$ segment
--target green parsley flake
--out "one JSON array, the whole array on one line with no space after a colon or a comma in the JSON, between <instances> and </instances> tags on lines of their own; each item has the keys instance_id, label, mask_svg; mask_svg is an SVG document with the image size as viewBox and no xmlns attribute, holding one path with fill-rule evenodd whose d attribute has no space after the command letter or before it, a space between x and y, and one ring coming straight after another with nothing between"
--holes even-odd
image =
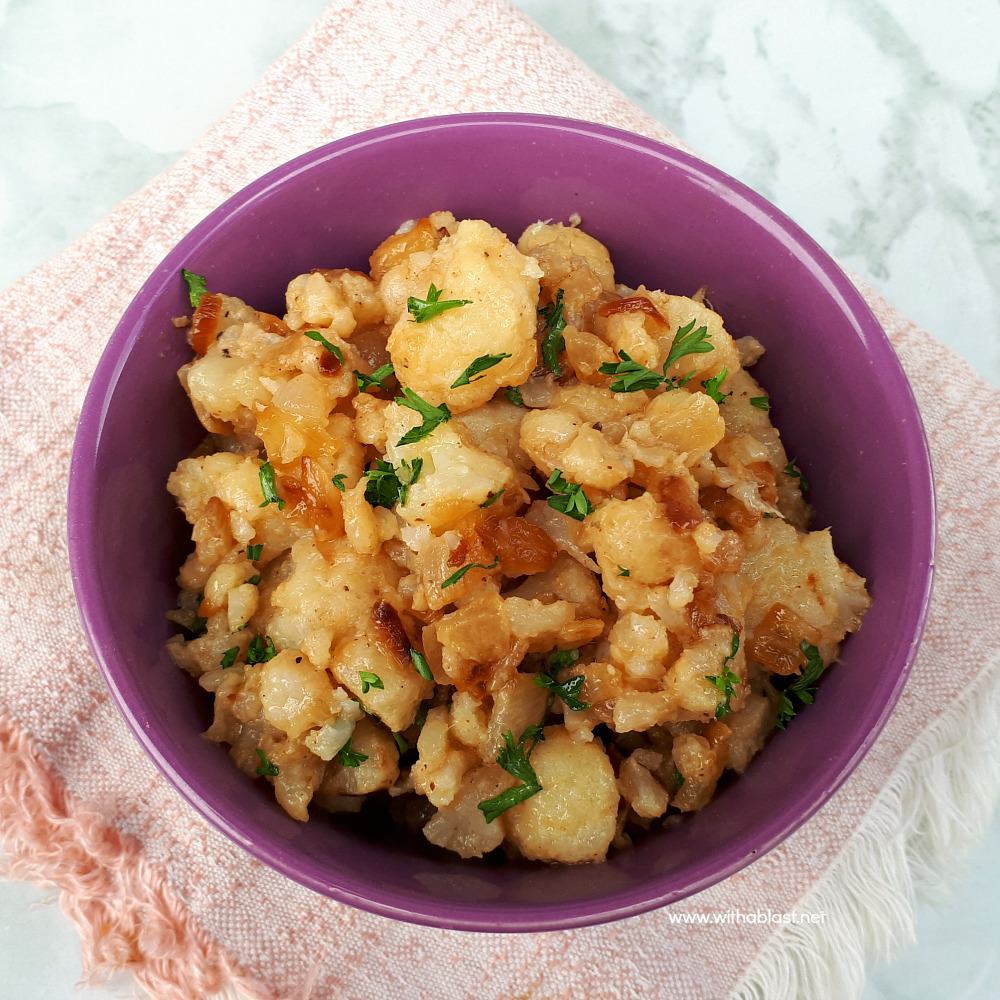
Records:
<instances>
[{"instance_id":1,"label":"green parsley flake","mask_svg":"<svg viewBox=\"0 0 1000 1000\"><path fill-rule=\"evenodd\" d=\"M346 488L345 484L346 474L342 473L333 475L331 481L335 488L341 492L345 492Z\"/></svg>"},{"instance_id":2,"label":"green parsley flake","mask_svg":"<svg viewBox=\"0 0 1000 1000\"><path fill-rule=\"evenodd\" d=\"M811 485L804 475L794 459L791 459L784 469L784 473L790 477L798 479L801 491L804 494L808 493Z\"/></svg>"},{"instance_id":3,"label":"green parsley flake","mask_svg":"<svg viewBox=\"0 0 1000 1000\"><path fill-rule=\"evenodd\" d=\"M260 559L263 549L263 543L259 543L246 546L246 555L249 561L256 561Z\"/></svg>"},{"instance_id":4,"label":"green parsley flake","mask_svg":"<svg viewBox=\"0 0 1000 1000\"><path fill-rule=\"evenodd\" d=\"M525 405L522 394L519 388L515 387L510 387L505 390L505 395L508 401L514 405L524 409Z\"/></svg>"},{"instance_id":5,"label":"green parsley flake","mask_svg":"<svg viewBox=\"0 0 1000 1000\"><path fill-rule=\"evenodd\" d=\"M527 727L516 745L510 729L503 734L504 745L497 757L497 764L522 783L478 804L478 809L483 812L486 822L490 823L507 810L531 797L543 788L529 760L530 752L542 736L541 727L537 725Z\"/></svg>"},{"instance_id":6,"label":"green parsley flake","mask_svg":"<svg viewBox=\"0 0 1000 1000\"><path fill-rule=\"evenodd\" d=\"M397 447L415 443L426 437L438 426L442 423L450 420L452 415L447 405L434 406L423 399L409 387L403 387L403 397L396 397L395 402L399 405L414 410L422 419L421 424L407 431L397 443Z\"/></svg>"},{"instance_id":7,"label":"green parsley flake","mask_svg":"<svg viewBox=\"0 0 1000 1000\"><path fill-rule=\"evenodd\" d=\"M640 391L652 391L663 385L666 380L664 376L635 362L625 351L619 351L619 361L603 363L599 368L599 373L611 376L618 376L610 385L611 392L626 393Z\"/></svg>"},{"instance_id":8,"label":"green parsley flake","mask_svg":"<svg viewBox=\"0 0 1000 1000\"><path fill-rule=\"evenodd\" d=\"M384 690L384 685L380 676L375 673L367 671L359 671L359 677L361 684L361 693L366 695L371 688Z\"/></svg>"},{"instance_id":9,"label":"green parsley flake","mask_svg":"<svg viewBox=\"0 0 1000 1000\"><path fill-rule=\"evenodd\" d=\"M457 583L470 571L474 569L491 570L497 568L500 561L498 556L491 564L485 564L471 563L463 566L441 583L440 588L442 590Z\"/></svg>"},{"instance_id":10,"label":"green parsley flake","mask_svg":"<svg viewBox=\"0 0 1000 1000\"><path fill-rule=\"evenodd\" d=\"M728 376L728 368L723 367L717 375L709 379L702 381L701 383L707 395L720 405L724 404L727 397L732 393L724 393L720 391L720 387Z\"/></svg>"},{"instance_id":11,"label":"green parsley flake","mask_svg":"<svg viewBox=\"0 0 1000 1000\"><path fill-rule=\"evenodd\" d=\"M400 484L399 495L399 501L400 505L405 505L407 501L409 487L415 483L419 477L423 463L423 458L416 457L410 462L405 459L401 460L400 466L396 474Z\"/></svg>"},{"instance_id":12,"label":"green parsley flake","mask_svg":"<svg viewBox=\"0 0 1000 1000\"><path fill-rule=\"evenodd\" d=\"M575 649L568 649L556 650L549 655L546 661L546 669L551 673L573 665L580 659L580 650Z\"/></svg>"},{"instance_id":13,"label":"green parsley flake","mask_svg":"<svg viewBox=\"0 0 1000 1000\"><path fill-rule=\"evenodd\" d=\"M708 339L708 332L705 326L695 329L695 320L691 320L688 324L680 328L674 338L663 368L664 373L683 357L693 354L709 353L715 348Z\"/></svg>"},{"instance_id":14,"label":"green parsley flake","mask_svg":"<svg viewBox=\"0 0 1000 1000\"><path fill-rule=\"evenodd\" d=\"M749 402L754 407L764 411L770 411L770 405L769 396L764 396L750 397Z\"/></svg>"},{"instance_id":15,"label":"green parsley flake","mask_svg":"<svg viewBox=\"0 0 1000 1000\"><path fill-rule=\"evenodd\" d=\"M471 300L443 300L439 297L443 293L432 284L429 287L426 298L422 300L412 296L407 299L407 309L416 323L426 322L444 312L448 310L471 304Z\"/></svg>"},{"instance_id":16,"label":"green parsley flake","mask_svg":"<svg viewBox=\"0 0 1000 1000\"><path fill-rule=\"evenodd\" d=\"M583 521L594 509L592 504L580 485L570 483L564 478L560 469L555 468L545 484L554 494L547 499L547 503L551 508L579 521Z\"/></svg>"},{"instance_id":17,"label":"green parsley flake","mask_svg":"<svg viewBox=\"0 0 1000 1000\"><path fill-rule=\"evenodd\" d=\"M205 277L194 273L186 269L182 268L181 275L187 286L189 299L192 308L197 308L203 296L207 291L207 283Z\"/></svg>"},{"instance_id":18,"label":"green parsley flake","mask_svg":"<svg viewBox=\"0 0 1000 1000\"><path fill-rule=\"evenodd\" d=\"M535 674L534 682L538 686L547 689L557 695L571 711L583 711L590 707L588 703L581 700L578 696L579 691L586 681L586 677L581 674L573 676L562 682L558 682L552 677L544 673Z\"/></svg>"},{"instance_id":19,"label":"green parsley flake","mask_svg":"<svg viewBox=\"0 0 1000 1000\"><path fill-rule=\"evenodd\" d=\"M353 750L352 743L352 738L349 738L342 748L337 753L336 758L343 767L350 768L358 768L360 764L369 759L366 754Z\"/></svg>"},{"instance_id":20,"label":"green parsley flake","mask_svg":"<svg viewBox=\"0 0 1000 1000\"><path fill-rule=\"evenodd\" d=\"M259 776L277 776L280 772L278 766L271 762L265 753L261 748L256 748L256 752L259 762L255 772Z\"/></svg>"},{"instance_id":21,"label":"green parsley flake","mask_svg":"<svg viewBox=\"0 0 1000 1000\"><path fill-rule=\"evenodd\" d=\"M261 578L260 574L253 574L246 582L252 585L259 585Z\"/></svg>"},{"instance_id":22,"label":"green parsley flake","mask_svg":"<svg viewBox=\"0 0 1000 1000\"><path fill-rule=\"evenodd\" d=\"M619 570L618 575L621 577L630 577L630 569L620 566L619 565Z\"/></svg>"},{"instance_id":23,"label":"green parsley flake","mask_svg":"<svg viewBox=\"0 0 1000 1000\"><path fill-rule=\"evenodd\" d=\"M817 647L802 640L799 647L807 662L800 676L782 692L777 723L778 727L784 729L789 721L796 715L796 709L791 696L795 697L802 705L812 704L815 699L817 683L825 668Z\"/></svg>"},{"instance_id":24,"label":"green parsley flake","mask_svg":"<svg viewBox=\"0 0 1000 1000\"><path fill-rule=\"evenodd\" d=\"M724 699L716 709L715 715L717 719L722 719L731 712L731 699L742 682L741 678L730 670L729 666L739 651L740 643L739 633L734 632L732 636L730 652L723 660L723 669L721 675L704 675L706 679L715 686Z\"/></svg>"},{"instance_id":25,"label":"green parsley flake","mask_svg":"<svg viewBox=\"0 0 1000 1000\"><path fill-rule=\"evenodd\" d=\"M544 327L541 346L541 351L544 365L558 377L562 375L562 369L559 359L559 355L565 348L564 332L566 325L563 313L563 290L559 288L553 302L538 310L544 321Z\"/></svg>"},{"instance_id":26,"label":"green parsley flake","mask_svg":"<svg viewBox=\"0 0 1000 1000\"><path fill-rule=\"evenodd\" d=\"M490 507L498 501L505 491L505 488L503 488L495 493L490 492L486 500L479 505L483 509Z\"/></svg>"},{"instance_id":27,"label":"green parsley flake","mask_svg":"<svg viewBox=\"0 0 1000 1000\"><path fill-rule=\"evenodd\" d=\"M404 736L398 732L393 732L392 734L400 754L405 753L410 747L410 745Z\"/></svg>"},{"instance_id":28,"label":"green parsley flake","mask_svg":"<svg viewBox=\"0 0 1000 1000\"><path fill-rule=\"evenodd\" d=\"M342 351L339 347L328 340L323 334L316 330L304 331L304 336L309 339L320 344L329 352L334 355L341 364L344 362L344 356Z\"/></svg>"},{"instance_id":29,"label":"green parsley flake","mask_svg":"<svg viewBox=\"0 0 1000 1000\"><path fill-rule=\"evenodd\" d=\"M267 662L275 657L277 653L273 640L268 636L263 636L257 635L251 641L248 647L246 655L246 661L248 665L254 665Z\"/></svg>"},{"instance_id":30,"label":"green parsley flake","mask_svg":"<svg viewBox=\"0 0 1000 1000\"><path fill-rule=\"evenodd\" d=\"M433 681L433 675L426 659L422 653L415 649L410 648L410 657L416 671L422 678L429 681ZM418 724L422 725L418 717Z\"/></svg>"},{"instance_id":31,"label":"green parsley flake","mask_svg":"<svg viewBox=\"0 0 1000 1000\"><path fill-rule=\"evenodd\" d=\"M224 651L220 661L220 666L223 668L229 668L233 666L240 651L239 646L234 646Z\"/></svg>"},{"instance_id":32,"label":"green parsley flake","mask_svg":"<svg viewBox=\"0 0 1000 1000\"><path fill-rule=\"evenodd\" d=\"M495 366L505 359L512 357L510 353L484 355L477 358L471 363L466 368L452 384L450 388L456 388L467 385L484 377L481 373Z\"/></svg>"},{"instance_id":33,"label":"green parsley flake","mask_svg":"<svg viewBox=\"0 0 1000 1000\"><path fill-rule=\"evenodd\" d=\"M273 503L277 505L279 510L284 510L285 502L279 495L277 491L275 471L271 462L265 462L260 466L259 473L261 492L264 499L258 506L262 508Z\"/></svg>"},{"instance_id":34,"label":"green parsley flake","mask_svg":"<svg viewBox=\"0 0 1000 1000\"><path fill-rule=\"evenodd\" d=\"M387 379L394 375L394 367L390 362L380 366L369 374L354 370L358 391L373 393L381 389L385 388L384 384Z\"/></svg>"},{"instance_id":35,"label":"green parsley flake","mask_svg":"<svg viewBox=\"0 0 1000 1000\"><path fill-rule=\"evenodd\" d=\"M362 474L367 480L365 488L365 500L373 507L391 508L399 501L401 485L395 470L391 464L380 459L376 459L373 466Z\"/></svg>"}]
</instances>

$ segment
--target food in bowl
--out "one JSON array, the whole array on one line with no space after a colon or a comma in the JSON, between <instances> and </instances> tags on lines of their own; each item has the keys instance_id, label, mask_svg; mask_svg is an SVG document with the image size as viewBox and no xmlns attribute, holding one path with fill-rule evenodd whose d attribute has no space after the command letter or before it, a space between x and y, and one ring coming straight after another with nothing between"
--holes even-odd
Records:
<instances>
[{"instance_id":1,"label":"food in bowl","mask_svg":"<svg viewBox=\"0 0 1000 1000\"><path fill-rule=\"evenodd\" d=\"M369 272L319 268L290 281L284 318L261 312L186 272L194 313L187 326L195 358L178 373L209 438L171 474L168 486L193 528L194 550L182 565L171 655L216 699L208 739L228 745L237 767L270 782L283 809L304 822L311 806L352 814L380 796L394 821L466 859L499 850L536 861L596 862L669 814L703 809L726 771L741 774L772 733L813 700L817 681L871 603L862 578L835 557L829 530L808 532L807 480L771 424L769 398L748 371L764 351L753 337L732 338L701 292L689 297L617 284L608 250L576 224L534 223L514 243L489 223L436 211L389 236L372 253Z\"/></svg>"}]
</instances>

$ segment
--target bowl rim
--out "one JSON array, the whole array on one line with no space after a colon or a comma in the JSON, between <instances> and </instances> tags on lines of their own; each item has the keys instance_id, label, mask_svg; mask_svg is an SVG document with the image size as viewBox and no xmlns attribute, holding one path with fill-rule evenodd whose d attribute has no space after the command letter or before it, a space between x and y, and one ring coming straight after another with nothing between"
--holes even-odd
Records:
<instances>
[{"instance_id":1,"label":"bowl rim","mask_svg":"<svg viewBox=\"0 0 1000 1000\"><path fill-rule=\"evenodd\" d=\"M896 704L910 672L926 623L933 582L936 538L935 491L928 442L913 392L891 343L863 297L841 268L801 227L750 187L693 155L659 141L607 125L571 118L514 112L480 112L429 117L393 123L343 137L302 154L274 168L233 194L194 226L158 264L127 307L101 355L83 403L71 458L67 503L67 525L70 571L84 632L116 705L139 743L174 788L215 828L273 869L312 890L368 912L416 924L454 930L505 932L534 932L590 926L635 915L675 902L720 882L771 850L811 818L837 791L872 746ZM364 147L419 133L484 126L510 126L580 135L654 157L739 197L814 263L839 296L842 310L864 333L870 351L878 354L887 395L894 396L911 417L902 430L907 461L926 485L924 494L913 499L910 551L926 560L926 576L911 582L900 618L913 624L894 682L861 741L824 762L805 807L767 822L754 844L733 845L720 860L702 866L682 885L665 891L654 878L644 887L599 900L561 904L543 911L525 905L498 910L495 903L456 907L436 901L417 909L411 896L371 881L363 895L298 868L291 850L260 843L246 829L240 816L224 815L179 772L173 752L146 729L129 705L134 694L128 671L118 662L113 624L102 614L98 581L89 550L96 476L95 458L109 404L132 343L137 339L164 279L174 276L196 247L212 236L234 210L243 208L307 168Z\"/></svg>"}]
</instances>

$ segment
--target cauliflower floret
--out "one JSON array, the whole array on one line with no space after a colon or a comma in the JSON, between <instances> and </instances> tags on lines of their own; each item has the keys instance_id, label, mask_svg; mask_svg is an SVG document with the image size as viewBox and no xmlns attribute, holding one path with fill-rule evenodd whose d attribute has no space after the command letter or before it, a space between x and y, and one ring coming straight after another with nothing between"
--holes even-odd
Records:
<instances>
[{"instance_id":1,"label":"cauliflower floret","mask_svg":"<svg viewBox=\"0 0 1000 1000\"><path fill-rule=\"evenodd\" d=\"M456 421L445 422L420 441L407 445L397 444L403 435L421 421L413 411L393 403L385 410L386 442L386 459L398 468L404 460L412 464L416 458L423 462L417 481L409 487L406 502L396 507L397 514L410 525L427 525L436 532L443 531L480 507L487 498L513 485L515 473L507 463L475 447L468 432Z\"/></svg>"},{"instance_id":2,"label":"cauliflower floret","mask_svg":"<svg viewBox=\"0 0 1000 1000\"><path fill-rule=\"evenodd\" d=\"M633 500L607 500L584 523L604 577L606 591L613 595L613 581L652 586L668 583L682 568L697 568L700 564L698 549L689 534L675 529L650 493L646 493ZM620 576L623 569L628 571L628 578Z\"/></svg>"},{"instance_id":3,"label":"cauliflower floret","mask_svg":"<svg viewBox=\"0 0 1000 1000\"><path fill-rule=\"evenodd\" d=\"M602 433L567 409L552 408L543 410L533 410L526 414L521 425L520 445L540 469L548 475L556 468L560 469L569 481L603 490L610 490L626 479L634 469L634 464L629 456L604 437Z\"/></svg>"},{"instance_id":4,"label":"cauliflower floret","mask_svg":"<svg viewBox=\"0 0 1000 1000\"><path fill-rule=\"evenodd\" d=\"M417 268L419 253L398 266L411 269L406 283L409 295L425 300L432 283L440 292L441 300L467 300L467 304L443 312L420 324L407 312L400 315L387 342L398 380L434 405L445 403L456 413L466 412L488 401L500 387L518 385L526 380L538 361L535 337L539 270L535 261L522 255L501 232L481 221L461 221L454 236L443 239L429 261ZM463 386L452 387L467 367L480 356L510 354Z\"/></svg>"},{"instance_id":5,"label":"cauliflower floret","mask_svg":"<svg viewBox=\"0 0 1000 1000\"><path fill-rule=\"evenodd\" d=\"M561 725L545 728L545 739L536 745L529 759L541 786L541 791L506 812L505 819L512 840L527 859L571 863L597 861L604 858L615 832L619 795L611 763L600 742L577 743Z\"/></svg>"},{"instance_id":6,"label":"cauliflower floret","mask_svg":"<svg viewBox=\"0 0 1000 1000\"><path fill-rule=\"evenodd\" d=\"M384 316L384 310L377 287L369 277L359 272L343 269L316 271L298 276L289 283L286 294L287 312L285 322L291 329L298 330L308 326L322 328L325 333L332 332L344 339L349 339L358 325L369 325L381 322Z\"/></svg>"},{"instance_id":7,"label":"cauliflower floret","mask_svg":"<svg viewBox=\"0 0 1000 1000\"><path fill-rule=\"evenodd\" d=\"M362 758L356 766L349 767L332 758L326 769L322 782L316 793L316 799L319 805L323 806L340 795L365 795L391 787L399 777L398 751L391 734L371 720L364 717L356 724L350 737L352 751Z\"/></svg>"},{"instance_id":8,"label":"cauliflower floret","mask_svg":"<svg viewBox=\"0 0 1000 1000\"><path fill-rule=\"evenodd\" d=\"M368 713L378 716L394 733L401 731L412 724L421 701L433 693L433 684L418 675L407 655L406 661L368 635L343 641L335 650L330 668L336 680L351 692ZM378 680L373 682L372 675Z\"/></svg>"},{"instance_id":9,"label":"cauliflower floret","mask_svg":"<svg viewBox=\"0 0 1000 1000\"><path fill-rule=\"evenodd\" d=\"M310 729L325 723L334 713L333 689L326 671L317 668L296 650L284 650L262 665L252 674L258 685L264 718L272 725L294 740Z\"/></svg>"},{"instance_id":10,"label":"cauliflower floret","mask_svg":"<svg viewBox=\"0 0 1000 1000\"><path fill-rule=\"evenodd\" d=\"M543 222L538 222L528 227L518 241L518 250L536 259L543 272L542 284L547 302L554 299L558 290L562 290L564 316L568 324L579 329L585 329L591 317L594 303L601 295L614 290L614 271L607 249L598 241L579 228Z\"/></svg>"},{"instance_id":11,"label":"cauliflower floret","mask_svg":"<svg viewBox=\"0 0 1000 1000\"><path fill-rule=\"evenodd\" d=\"M647 295L667 321L665 326L656 328L658 350L656 364L650 366L659 369L665 361L678 330L693 322L695 331L704 325L707 331L707 340L713 347L712 351L687 355L672 365L667 374L676 377L691 375L691 385L697 385L702 381L720 373L725 367L730 375L740 370L740 356L734 341L725 329L721 316L700 302L685 296L669 295L659 291L647 291ZM724 389L728 387L728 380L722 384Z\"/></svg>"},{"instance_id":12,"label":"cauliflower floret","mask_svg":"<svg viewBox=\"0 0 1000 1000\"><path fill-rule=\"evenodd\" d=\"M477 768L464 776L460 788L450 804L440 808L424 827L422 831L429 842L458 854L462 858L482 857L486 853L500 846L504 838L505 828L502 816L487 824L483 811L478 808L479 803L495 796L512 784L511 777L494 764Z\"/></svg>"},{"instance_id":13,"label":"cauliflower floret","mask_svg":"<svg viewBox=\"0 0 1000 1000\"><path fill-rule=\"evenodd\" d=\"M449 712L447 706L439 706L429 711L417 742L418 758L411 770L414 789L439 808L449 805L455 798L464 775L479 762L478 755L460 743L450 732Z\"/></svg>"},{"instance_id":14,"label":"cauliflower floret","mask_svg":"<svg viewBox=\"0 0 1000 1000\"><path fill-rule=\"evenodd\" d=\"M819 632L817 644L826 663L835 658L838 644L848 632L855 632L871 602L863 578L836 558L829 529L801 534L780 519L762 520L755 530L754 547L747 555L739 574L752 585L753 594L746 612L747 628L752 632L774 604L783 604Z\"/></svg>"},{"instance_id":15,"label":"cauliflower floret","mask_svg":"<svg viewBox=\"0 0 1000 1000\"><path fill-rule=\"evenodd\" d=\"M342 638L366 631L376 601L393 590L399 576L399 570L385 554L361 555L344 538L332 543L332 558L328 561L311 539L302 539L293 546L291 553L291 567L287 578L276 587L271 595L272 615L267 623L268 632L279 646L303 649L313 663L322 668L330 667L332 646Z\"/></svg>"},{"instance_id":16,"label":"cauliflower floret","mask_svg":"<svg viewBox=\"0 0 1000 1000\"><path fill-rule=\"evenodd\" d=\"M670 642L666 627L655 617L630 612L619 616L609 634L611 660L621 667L629 678L657 679L663 676L670 653Z\"/></svg>"},{"instance_id":17,"label":"cauliflower floret","mask_svg":"<svg viewBox=\"0 0 1000 1000\"><path fill-rule=\"evenodd\" d=\"M718 404L704 393L674 392L661 393L651 401L641 416L632 423L623 442L624 446L636 461L655 469L668 466L675 455L682 456L686 465L693 465L722 440L726 429Z\"/></svg>"}]
</instances>

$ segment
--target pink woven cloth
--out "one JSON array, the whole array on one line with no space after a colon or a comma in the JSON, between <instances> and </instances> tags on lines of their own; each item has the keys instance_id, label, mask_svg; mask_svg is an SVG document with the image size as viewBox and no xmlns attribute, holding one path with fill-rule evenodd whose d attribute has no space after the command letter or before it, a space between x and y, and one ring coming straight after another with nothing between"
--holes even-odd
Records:
<instances>
[{"instance_id":1,"label":"pink woven cloth","mask_svg":"<svg viewBox=\"0 0 1000 1000\"><path fill-rule=\"evenodd\" d=\"M200 998L234 984L261 997L487 997L718 997L731 990L776 930L766 926L676 925L661 911L597 928L523 936L460 933L413 927L343 906L307 891L256 862L201 820L147 760L113 707L77 622L67 565L64 500L72 437L90 375L118 318L147 275L182 235L222 200L273 166L327 141L382 123L432 114L497 110L544 112L599 121L674 142L672 137L528 21L497 0L339 1L179 163L124 203L83 239L0 296L0 404L3 580L0 609L7 635L0 667L0 833L11 875L54 883L83 936L87 975L128 967L156 997ZM1000 571L996 545L984 545L1000 521L997 445L1000 440L1000 399L965 364L879 299L868 296L912 380L931 442L940 504L940 550L934 607L913 676L881 737L847 784L812 821L756 864L671 911L793 910L853 838L918 736L962 697L997 650L993 624L1000 620Z\"/></svg>"}]
</instances>

